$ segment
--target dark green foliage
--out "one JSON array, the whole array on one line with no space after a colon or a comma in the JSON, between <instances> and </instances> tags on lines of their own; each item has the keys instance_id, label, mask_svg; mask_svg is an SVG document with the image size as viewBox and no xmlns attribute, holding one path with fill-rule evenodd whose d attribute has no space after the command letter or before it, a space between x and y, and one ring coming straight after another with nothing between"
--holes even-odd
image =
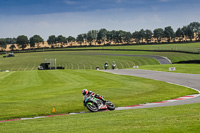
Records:
<instances>
[{"instance_id":1,"label":"dark green foliage","mask_svg":"<svg viewBox=\"0 0 200 133\"><path fill-rule=\"evenodd\" d=\"M160 43L161 40L164 35L164 32L162 28L158 28L154 30L154 37L158 39L156 40Z\"/></svg>"},{"instance_id":2,"label":"dark green foliage","mask_svg":"<svg viewBox=\"0 0 200 133\"><path fill-rule=\"evenodd\" d=\"M105 42L105 41L107 38L107 32L109 32L105 29L100 29L97 35L97 41L101 42Z\"/></svg>"},{"instance_id":3,"label":"dark green foliage","mask_svg":"<svg viewBox=\"0 0 200 133\"><path fill-rule=\"evenodd\" d=\"M2 38L0 38L0 47L6 48L6 40Z\"/></svg>"},{"instance_id":4,"label":"dark green foliage","mask_svg":"<svg viewBox=\"0 0 200 133\"><path fill-rule=\"evenodd\" d=\"M168 42L170 42L173 37L174 39L175 34L174 31L171 26L167 26L169 27L165 27L164 34L164 36L168 38Z\"/></svg>"},{"instance_id":5,"label":"dark green foliage","mask_svg":"<svg viewBox=\"0 0 200 133\"><path fill-rule=\"evenodd\" d=\"M44 40L38 35L34 35L34 36L30 38L30 47L35 47L35 44L38 43L44 42Z\"/></svg>"},{"instance_id":6,"label":"dark green foliage","mask_svg":"<svg viewBox=\"0 0 200 133\"><path fill-rule=\"evenodd\" d=\"M16 44L16 38L5 38L7 44Z\"/></svg>"},{"instance_id":7,"label":"dark green foliage","mask_svg":"<svg viewBox=\"0 0 200 133\"><path fill-rule=\"evenodd\" d=\"M13 43L10 47L10 49L12 52L15 48L16 50L16 47Z\"/></svg>"},{"instance_id":8,"label":"dark green foliage","mask_svg":"<svg viewBox=\"0 0 200 133\"><path fill-rule=\"evenodd\" d=\"M150 42L153 34L152 31L147 29L145 32L145 38L147 42L148 44L149 42L149 40Z\"/></svg>"},{"instance_id":9,"label":"dark green foliage","mask_svg":"<svg viewBox=\"0 0 200 133\"><path fill-rule=\"evenodd\" d=\"M50 35L47 41L49 45L50 44L53 45L51 44L56 44L56 36L55 35L51 35L51 37Z\"/></svg>"},{"instance_id":10,"label":"dark green foliage","mask_svg":"<svg viewBox=\"0 0 200 133\"><path fill-rule=\"evenodd\" d=\"M125 35L124 41L128 43L130 42L132 38L132 34L130 32L126 32Z\"/></svg>"},{"instance_id":11,"label":"dark green foliage","mask_svg":"<svg viewBox=\"0 0 200 133\"><path fill-rule=\"evenodd\" d=\"M17 46L23 49L28 45L29 41L27 37L28 36L22 35L21 35L17 37L17 41L15 42L19 45Z\"/></svg>"},{"instance_id":12,"label":"dark green foliage","mask_svg":"<svg viewBox=\"0 0 200 133\"><path fill-rule=\"evenodd\" d=\"M76 41L80 43L81 46L84 41L84 35L83 34L79 34L76 39Z\"/></svg>"},{"instance_id":13,"label":"dark green foliage","mask_svg":"<svg viewBox=\"0 0 200 133\"><path fill-rule=\"evenodd\" d=\"M97 30L90 30L89 32L88 30L87 36L87 40L90 44L91 46L92 41L93 41L97 40L97 36L98 32Z\"/></svg>"},{"instance_id":14,"label":"dark green foliage","mask_svg":"<svg viewBox=\"0 0 200 133\"><path fill-rule=\"evenodd\" d=\"M59 35L56 39L57 42L62 44L63 45L65 43L67 43L67 38L61 35Z\"/></svg>"}]
</instances>

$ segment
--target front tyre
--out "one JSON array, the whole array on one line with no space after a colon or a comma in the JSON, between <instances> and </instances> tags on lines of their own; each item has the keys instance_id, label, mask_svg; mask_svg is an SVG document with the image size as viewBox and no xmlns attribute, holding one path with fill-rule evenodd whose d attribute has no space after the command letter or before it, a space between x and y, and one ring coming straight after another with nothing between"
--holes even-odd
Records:
<instances>
[{"instance_id":1,"label":"front tyre","mask_svg":"<svg viewBox=\"0 0 200 133\"><path fill-rule=\"evenodd\" d=\"M115 106L112 102L108 101L107 103L106 101L107 108L110 110L115 110Z\"/></svg>"},{"instance_id":2,"label":"front tyre","mask_svg":"<svg viewBox=\"0 0 200 133\"><path fill-rule=\"evenodd\" d=\"M86 105L87 109L91 111L92 112L97 112L98 110L98 108L96 104L92 102L88 102Z\"/></svg>"}]
</instances>

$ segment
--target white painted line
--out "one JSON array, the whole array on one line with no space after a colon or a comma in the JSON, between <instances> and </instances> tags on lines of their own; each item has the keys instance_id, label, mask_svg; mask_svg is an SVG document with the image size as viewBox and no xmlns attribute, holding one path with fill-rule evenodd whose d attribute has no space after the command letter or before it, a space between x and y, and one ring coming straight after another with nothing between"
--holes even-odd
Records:
<instances>
[{"instance_id":1,"label":"white painted line","mask_svg":"<svg viewBox=\"0 0 200 133\"><path fill-rule=\"evenodd\" d=\"M21 120L26 120L33 119L35 118L21 118Z\"/></svg>"},{"instance_id":2,"label":"white painted line","mask_svg":"<svg viewBox=\"0 0 200 133\"><path fill-rule=\"evenodd\" d=\"M34 119L43 118L47 117L45 116L37 116L39 117L34 117Z\"/></svg>"},{"instance_id":3,"label":"white painted line","mask_svg":"<svg viewBox=\"0 0 200 133\"><path fill-rule=\"evenodd\" d=\"M71 115L78 114L80 113L69 113Z\"/></svg>"}]
</instances>

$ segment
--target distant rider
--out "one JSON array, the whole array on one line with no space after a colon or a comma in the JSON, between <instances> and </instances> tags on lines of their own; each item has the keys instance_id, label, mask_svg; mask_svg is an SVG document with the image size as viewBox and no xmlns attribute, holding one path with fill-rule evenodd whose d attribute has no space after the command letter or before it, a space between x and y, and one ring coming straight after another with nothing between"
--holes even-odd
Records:
<instances>
[{"instance_id":1,"label":"distant rider","mask_svg":"<svg viewBox=\"0 0 200 133\"><path fill-rule=\"evenodd\" d=\"M105 102L107 101L103 99L103 96L99 96L99 94L95 94L94 92L90 91L86 90L88 89L84 89L83 88L82 93L84 97L82 98L84 98L83 101L88 97L90 96L94 96L94 97L99 99L103 101L104 102Z\"/></svg>"},{"instance_id":2,"label":"distant rider","mask_svg":"<svg viewBox=\"0 0 200 133\"><path fill-rule=\"evenodd\" d=\"M108 63L107 61L104 65L105 71L108 67Z\"/></svg>"},{"instance_id":3,"label":"distant rider","mask_svg":"<svg viewBox=\"0 0 200 133\"><path fill-rule=\"evenodd\" d=\"M112 69L114 70L116 66L116 64L114 60L112 64Z\"/></svg>"}]
</instances>

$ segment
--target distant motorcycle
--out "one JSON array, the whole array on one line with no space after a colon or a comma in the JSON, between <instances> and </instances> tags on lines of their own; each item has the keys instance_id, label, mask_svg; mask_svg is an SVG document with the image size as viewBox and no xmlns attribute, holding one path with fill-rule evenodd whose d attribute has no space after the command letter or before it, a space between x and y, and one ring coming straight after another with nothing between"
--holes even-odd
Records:
<instances>
[{"instance_id":1,"label":"distant motorcycle","mask_svg":"<svg viewBox=\"0 0 200 133\"><path fill-rule=\"evenodd\" d=\"M84 106L87 107L88 110L92 112L96 112L102 110L107 110L105 109L111 110L115 110L115 105L111 102L106 100L104 103L101 99L95 98L94 96L90 96L86 98L85 98L83 102Z\"/></svg>"}]
</instances>

